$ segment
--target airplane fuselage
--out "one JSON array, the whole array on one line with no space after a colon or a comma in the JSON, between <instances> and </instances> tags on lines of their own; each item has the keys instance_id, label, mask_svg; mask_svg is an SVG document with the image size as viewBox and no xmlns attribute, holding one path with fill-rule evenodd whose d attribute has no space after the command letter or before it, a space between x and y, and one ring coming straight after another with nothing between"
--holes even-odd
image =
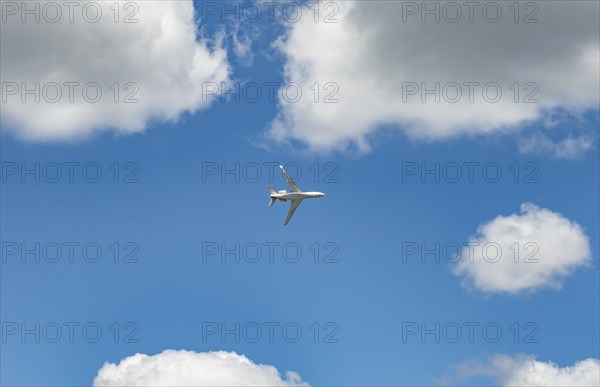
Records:
<instances>
[{"instance_id":1,"label":"airplane fuselage","mask_svg":"<svg viewBox=\"0 0 600 387\"><path fill-rule=\"evenodd\" d=\"M270 197L278 199L283 201L292 200L304 199L311 198L319 198L325 195L324 193L318 192L287 192L285 193L279 193L271 194Z\"/></svg>"}]
</instances>

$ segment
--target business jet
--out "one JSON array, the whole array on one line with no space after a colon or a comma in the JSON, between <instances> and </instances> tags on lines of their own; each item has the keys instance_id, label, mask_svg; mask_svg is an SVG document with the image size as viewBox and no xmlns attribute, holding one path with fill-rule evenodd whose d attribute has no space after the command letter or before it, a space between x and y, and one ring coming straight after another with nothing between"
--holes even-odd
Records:
<instances>
[{"instance_id":1,"label":"business jet","mask_svg":"<svg viewBox=\"0 0 600 387\"><path fill-rule=\"evenodd\" d=\"M268 188L270 192L270 199L269 206L272 206L277 199L284 202L290 200L291 202L290 208L285 221L284 225L287 225L297 208L304 199L311 198L319 198L324 196L326 194L319 192L302 192L295 183L289 176L284 167L280 165L280 168L290 188L291 192L287 193L285 189L277 192L269 184Z\"/></svg>"}]
</instances>

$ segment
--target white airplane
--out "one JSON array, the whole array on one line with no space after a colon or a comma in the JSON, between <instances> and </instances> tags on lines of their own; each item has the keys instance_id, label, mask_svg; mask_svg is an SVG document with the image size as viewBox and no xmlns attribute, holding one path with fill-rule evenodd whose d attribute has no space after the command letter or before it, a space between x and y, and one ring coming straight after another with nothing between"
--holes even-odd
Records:
<instances>
[{"instance_id":1,"label":"white airplane","mask_svg":"<svg viewBox=\"0 0 600 387\"><path fill-rule=\"evenodd\" d=\"M280 168L292 192L288 193L284 190L277 192L269 185L268 188L270 192L270 201L269 206L272 206L276 200L284 201L291 200L291 205L286 219L284 225L287 225L300 203L307 198L319 198L324 196L326 194L319 192L302 192L285 171L284 167L280 165Z\"/></svg>"}]
</instances>

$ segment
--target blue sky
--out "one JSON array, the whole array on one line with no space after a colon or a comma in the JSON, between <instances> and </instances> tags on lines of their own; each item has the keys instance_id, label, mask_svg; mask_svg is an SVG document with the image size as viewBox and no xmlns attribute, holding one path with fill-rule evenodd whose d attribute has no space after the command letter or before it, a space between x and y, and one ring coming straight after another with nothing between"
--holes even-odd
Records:
<instances>
[{"instance_id":1,"label":"blue sky","mask_svg":"<svg viewBox=\"0 0 600 387\"><path fill-rule=\"evenodd\" d=\"M259 364L273 364L281 373L291 369L312 385L431 385L439 382L466 385L499 384L505 375L476 372L464 380L454 365L504 354L515 358L522 353L564 368L584 359L599 357L599 196L598 107L561 113L561 106L548 109L560 117L549 132L542 116L519 123L517 130L420 139L392 124L365 134L372 149L358 152L360 140L339 138L340 147L314 142L290 128L285 142L265 140L265 131L283 108L263 98L259 103L214 101L202 111L183 112L175 123L151 118L140 133L101 132L84 138L29 140L6 128L1 139L2 185L0 226L2 231L1 310L2 330L1 385L90 385L105 362L116 363L137 353L156 355L167 349L196 351L234 351ZM522 203L532 203L573 225L589 242L590 252L557 277L561 288L549 286L549 280L508 293L499 286L496 292L463 284L465 278L454 274L452 264L404 256L403 247L412 242L429 246L464 243L477 234L480 225L519 213ZM269 47L286 30L278 25L251 25L253 60L236 58L230 34L224 38L231 69L230 78L250 82L286 82L286 57ZM277 169L271 182L265 162L299 166L303 176L296 181L302 190L326 192L325 198L304 202L288 226L282 227L289 204L280 202L268 209L268 183L279 189L288 189ZM520 140L532 133L550 133L562 139L578 131L590 136L592 145L566 158L544 151L527 153L519 149ZM478 166L472 182L464 177L457 183L406 174L407 166L441 167L472 162L497 165L503 173L498 182L488 182ZM76 242L74 263L69 262L64 247L60 262L19 262L19 256L6 253L10 246L60 243ZM234 325L277 323L273 343L264 334L258 342L215 335L202 338L208 323ZM202 252L207 243L229 246L263 245L261 262L235 262L229 254L226 264ZM551 261L558 265L578 254L571 241L572 234L556 229L549 239L559 240L566 253L543 250L548 234L530 237L542 247L537 268ZM402 340L408 324L433 326L462 325L462 337L456 342L412 335ZM59 342L7 333L12 326L33 328L37 322L42 327L55 323L64 327ZM97 163L103 174L97 183L88 182L76 171L73 183L66 179L64 162ZM18 176L24 165L30 167L61 164L62 177L58 183ZM241 172L239 182L231 175L206 175L207 165L242 169L251 163L261 164L262 177L256 181ZM103 248L97 264L84 261L80 248L91 241ZM284 339L280 328L289 322L302 328L302 336L296 344ZM281 247L288 242L303 249L298 263L285 262ZM101 327L102 335L94 344L83 339L81 327L88 323ZM315 242L322 258L335 245L337 263L313 262ZM496 343L482 335L482 325L500 326L503 334ZM132 263L114 262L112 247L117 241L121 257L136 248ZM234 27L210 21L204 31L212 38L222 26L228 34ZM265 243L277 243L274 262L267 262ZM73 342L69 342L64 323L75 322ZM466 336L465 322L477 327L471 343ZM16 176L6 172L15 164L20 169ZM533 171L532 182L526 182L525 174ZM136 181L124 183L126 172ZM115 183L114 164L121 173ZM520 173L515 182L515 164Z\"/></svg>"}]
</instances>

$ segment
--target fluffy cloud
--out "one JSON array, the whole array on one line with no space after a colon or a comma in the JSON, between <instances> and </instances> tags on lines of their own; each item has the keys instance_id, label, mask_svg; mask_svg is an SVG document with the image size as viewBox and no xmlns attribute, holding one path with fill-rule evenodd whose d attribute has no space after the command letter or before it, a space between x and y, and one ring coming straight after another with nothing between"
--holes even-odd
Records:
<instances>
[{"instance_id":1,"label":"fluffy cloud","mask_svg":"<svg viewBox=\"0 0 600 387\"><path fill-rule=\"evenodd\" d=\"M529 355L520 355L513 357L506 355L497 355L484 362L468 361L457 366L455 378L462 379L478 376L490 377L503 386L596 386L600 385L600 359L590 358L580 361L571 366L561 367L551 362L542 362Z\"/></svg>"},{"instance_id":2,"label":"fluffy cloud","mask_svg":"<svg viewBox=\"0 0 600 387\"><path fill-rule=\"evenodd\" d=\"M495 2L493 6L481 1L472 10L462 2L453 2L449 8L443 2L339 1L336 7L322 5L318 23L314 22L314 7L305 9L301 21L288 24L287 33L275 44L285 57L285 78L287 83L298 82L304 95L299 101L281 98L279 114L268 130L268 138L281 142L300 140L313 150L345 149L351 146L368 151L371 137L380 127L396 127L413 138L440 139L458 135L514 131L522 124L534 122L555 108L562 108L574 114L598 107L599 69L598 2L554 2L520 3L519 11L509 8L513 3ZM424 9L438 6L439 23ZM314 102L314 82L319 82L319 103ZM422 94L427 89L435 90L437 82L439 92L432 94ZM339 103L323 103L326 97L337 99ZM502 97L495 96L499 87ZM469 82L479 82L471 88ZM488 85L484 98L484 85Z\"/></svg>"},{"instance_id":3,"label":"fluffy cloud","mask_svg":"<svg viewBox=\"0 0 600 387\"><path fill-rule=\"evenodd\" d=\"M200 353L182 350L166 350L159 354L150 356L143 354L138 354L125 358L118 364L106 363L99 371L93 383L95 387L104 386L308 386L296 372L286 372L286 378L282 379L277 369L269 365L256 364L243 355L239 355L233 352L204 352Z\"/></svg>"},{"instance_id":4,"label":"fluffy cloud","mask_svg":"<svg viewBox=\"0 0 600 387\"><path fill-rule=\"evenodd\" d=\"M521 214L514 214L507 216L500 216L478 227L476 236L472 237L464 248L453 270L455 275L463 277L463 282L483 292L516 294L525 291L531 291L546 287L560 288L562 278L571 274L575 269L588 263L591 259L589 241L581 227L560 214L536 206L530 203L521 204Z\"/></svg>"},{"instance_id":5,"label":"fluffy cloud","mask_svg":"<svg viewBox=\"0 0 600 387\"><path fill-rule=\"evenodd\" d=\"M27 2L2 2L1 66L2 70L2 128L26 139L37 140L67 140L89 136L94 131L111 129L120 132L136 132L144 130L152 120L174 121L184 112L192 112L206 107L211 101L203 96L203 82L221 83L228 80L230 71L226 51L218 39L199 38L192 1L148 1L140 2L104 2L78 3L73 9L61 3ZM25 89L34 90L38 82L38 104L34 94L23 95ZM25 9L34 10L33 14L26 14ZM97 100L97 90L103 94Z\"/></svg>"}]
</instances>

